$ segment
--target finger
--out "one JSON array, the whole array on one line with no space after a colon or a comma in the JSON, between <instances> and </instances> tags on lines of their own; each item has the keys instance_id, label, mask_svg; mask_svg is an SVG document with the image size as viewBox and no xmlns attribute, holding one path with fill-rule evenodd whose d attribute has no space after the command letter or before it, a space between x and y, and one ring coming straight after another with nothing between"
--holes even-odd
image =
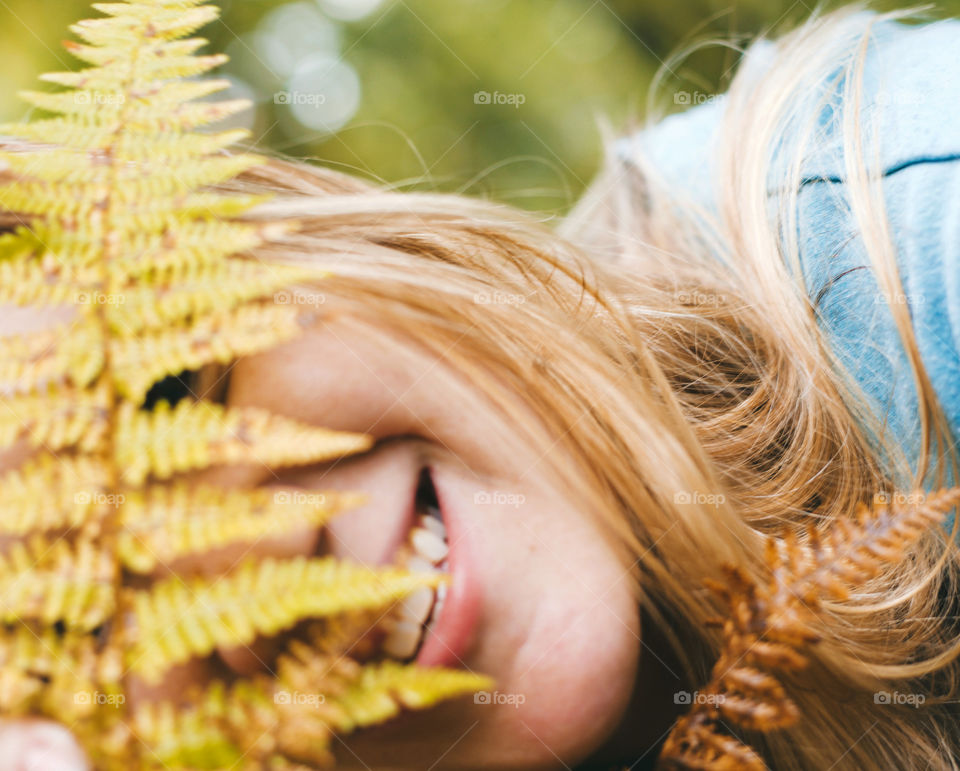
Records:
<instances>
[{"instance_id":1,"label":"finger","mask_svg":"<svg viewBox=\"0 0 960 771\"><path fill-rule=\"evenodd\" d=\"M66 728L58 723L38 720L11 720L0 722L0 753L5 771L49 771L53 769L60 771L90 771L90 766L81 748Z\"/></svg>"}]
</instances>

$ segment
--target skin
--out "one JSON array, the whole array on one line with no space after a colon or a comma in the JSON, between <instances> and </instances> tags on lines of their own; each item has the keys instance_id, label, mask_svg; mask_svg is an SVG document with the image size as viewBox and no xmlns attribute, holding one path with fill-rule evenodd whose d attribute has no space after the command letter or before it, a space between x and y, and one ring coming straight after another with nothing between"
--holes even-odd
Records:
<instances>
[{"instance_id":1,"label":"skin","mask_svg":"<svg viewBox=\"0 0 960 771\"><path fill-rule=\"evenodd\" d=\"M204 481L230 485L362 490L370 496L367 505L334 521L324 539L309 532L256 546L260 554L312 553L321 550L371 564L390 562L393 543L403 537L420 470L429 467L446 514L453 517L477 587L478 624L455 665L493 676L498 691L523 704L476 704L468 697L424 713L411 713L386 726L362 731L335 745L339 762L346 768L560 768L577 763L607 744L623 744L625 732L616 730L628 711L638 674L640 616L627 572L596 521L571 506L557 491L542 460L546 448L516 447L506 453L497 438L508 428L493 405L460 384L441 360L342 318L270 352L241 360L231 372L227 404L258 406L314 425L371 434L379 441L370 453L330 464L275 472L263 467L234 467L204 473ZM221 650L217 661L197 662L178 671L164 686L170 691L215 674L226 665L238 672L250 672L270 662L271 645L257 642L250 650ZM14 334L53 323L48 314L0 309L0 335ZM228 550L201 561L203 569L216 572L230 566L240 554ZM511 494L503 503L476 503L476 496L488 491ZM0 469L14 467L24 455L17 450L0 455ZM179 572L196 572L200 563L172 566ZM154 696L142 688L132 699ZM16 731L20 745L29 733ZM0 756L5 745L0 732Z\"/></svg>"}]
</instances>

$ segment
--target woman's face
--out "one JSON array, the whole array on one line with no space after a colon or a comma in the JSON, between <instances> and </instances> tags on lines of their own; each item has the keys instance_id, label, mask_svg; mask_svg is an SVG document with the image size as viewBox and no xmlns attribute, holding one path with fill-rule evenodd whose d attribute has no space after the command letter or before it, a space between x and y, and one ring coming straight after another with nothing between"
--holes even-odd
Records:
<instances>
[{"instance_id":1,"label":"woman's face","mask_svg":"<svg viewBox=\"0 0 960 771\"><path fill-rule=\"evenodd\" d=\"M428 474L446 533L451 584L440 613L413 655L423 664L458 667L489 675L495 680L495 692L467 697L334 742L340 764L345 768L568 767L595 749L619 722L633 689L640 644L639 616L628 572L590 513L576 509L552 484L549 459L561 444L524 448L501 441L511 430L486 398L460 383L442 359L402 344L394 337L342 317L268 353L243 359L231 369L227 402L236 406L257 406L318 426L368 433L380 440L369 453L322 466L274 471L260 467L231 468L207 475L218 483L294 487L312 491L340 489L363 491L369 498L363 507L336 517L322 541L312 534L258 547L260 553L308 553L324 548L344 558L375 564L394 561L423 506L417 503L418 482ZM48 323L42 314L0 312L0 336ZM223 658L237 670L248 671L263 654L255 645L252 651L223 651ZM8 454L0 463L14 465L19 458Z\"/></svg>"}]
</instances>

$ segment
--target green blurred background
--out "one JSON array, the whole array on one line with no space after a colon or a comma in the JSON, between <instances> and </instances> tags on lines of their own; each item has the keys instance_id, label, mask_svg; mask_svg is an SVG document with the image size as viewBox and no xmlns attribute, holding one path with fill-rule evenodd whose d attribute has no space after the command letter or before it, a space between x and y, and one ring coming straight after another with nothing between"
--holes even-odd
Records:
<instances>
[{"instance_id":1,"label":"green blurred background","mask_svg":"<svg viewBox=\"0 0 960 771\"><path fill-rule=\"evenodd\" d=\"M654 111L680 110L683 92L704 95L724 89L737 53L726 46L708 45L677 64L669 58L687 45L721 39L740 43L758 32L792 25L809 14L814 4L784 0L348 0L221 0L223 20L203 31L215 50L226 51L232 59L225 72L235 83L234 91L252 98L257 106L241 118L262 146L287 155L312 158L401 189L437 189L490 197L549 214L565 212L591 177L600 159L602 120L618 130ZM0 120L25 116L15 91L33 87L40 72L75 68L76 64L59 45L72 21L93 15L86 0L6 0L0 3L0 38L7 87L0 91ZM948 0L933 15L960 15L960 0ZM653 100L647 98L658 69L665 76Z\"/></svg>"}]
</instances>

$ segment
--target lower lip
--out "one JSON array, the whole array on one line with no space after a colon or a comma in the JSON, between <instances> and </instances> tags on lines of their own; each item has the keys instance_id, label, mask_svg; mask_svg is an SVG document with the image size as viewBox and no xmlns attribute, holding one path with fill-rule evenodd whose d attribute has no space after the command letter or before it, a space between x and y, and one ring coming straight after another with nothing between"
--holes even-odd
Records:
<instances>
[{"instance_id":1,"label":"lower lip","mask_svg":"<svg viewBox=\"0 0 960 771\"><path fill-rule=\"evenodd\" d=\"M431 469L434 486L447 532L447 538L450 550L448 560L451 571L451 580L441 614L433 628L429 631L416 660L417 664L427 667L448 667L465 666L463 659L466 655L474 639L481 608L481 595L471 563L468 539L459 519L450 515L448 503L443 497L442 484L438 479L435 471Z\"/></svg>"}]
</instances>

